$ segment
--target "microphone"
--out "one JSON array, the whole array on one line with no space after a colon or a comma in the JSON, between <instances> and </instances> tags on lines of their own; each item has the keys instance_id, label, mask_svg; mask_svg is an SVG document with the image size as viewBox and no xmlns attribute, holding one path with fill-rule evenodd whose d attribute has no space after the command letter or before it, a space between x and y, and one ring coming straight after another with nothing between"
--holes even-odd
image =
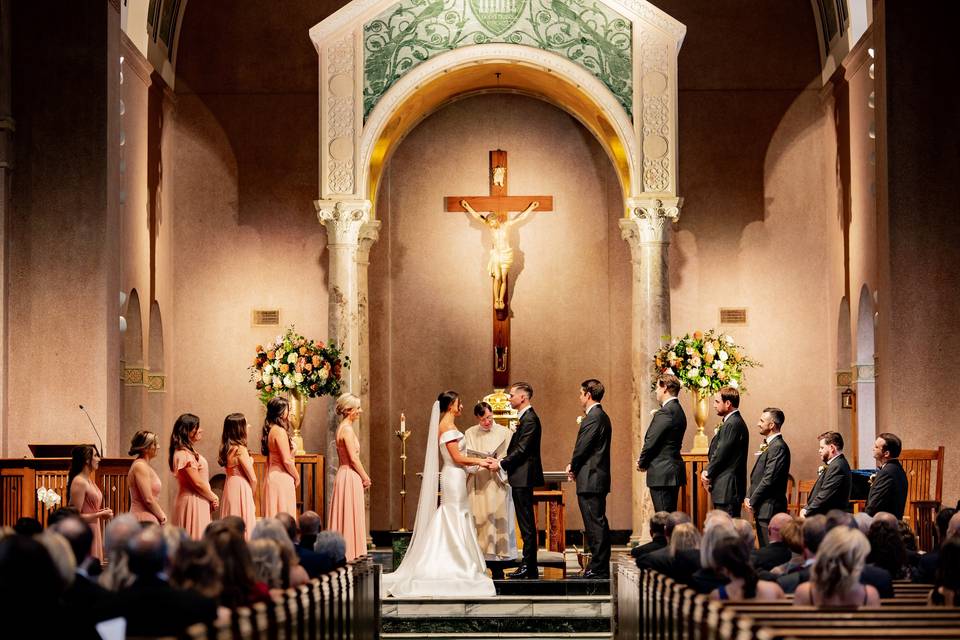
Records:
<instances>
[{"instance_id":1,"label":"microphone","mask_svg":"<svg viewBox=\"0 0 960 640\"><path fill-rule=\"evenodd\" d=\"M103 456L104 454L102 439L90 415L82 404L80 404L79 407L81 411L85 414L92 427L94 431L97 436L100 446L100 455Z\"/></svg>"}]
</instances>

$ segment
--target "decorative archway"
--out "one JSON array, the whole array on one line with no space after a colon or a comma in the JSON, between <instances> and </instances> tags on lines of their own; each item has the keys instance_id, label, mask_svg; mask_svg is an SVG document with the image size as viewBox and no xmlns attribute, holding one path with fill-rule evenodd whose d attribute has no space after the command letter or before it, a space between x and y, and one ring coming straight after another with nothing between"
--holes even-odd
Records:
<instances>
[{"instance_id":1,"label":"decorative archway","mask_svg":"<svg viewBox=\"0 0 960 640\"><path fill-rule=\"evenodd\" d=\"M872 447L877 435L876 410L875 323L875 302L868 285L864 284L860 291L857 314L855 360L853 375L856 386L856 440L853 444L859 466L870 465L872 458Z\"/></svg>"},{"instance_id":2,"label":"decorative archway","mask_svg":"<svg viewBox=\"0 0 960 640\"><path fill-rule=\"evenodd\" d=\"M367 400L369 373L366 275L370 248L379 236L375 204L381 171L399 142L423 118L454 99L484 91L513 91L541 98L574 115L596 136L616 168L624 196L623 238L630 244L633 271L632 348L633 397L631 422L633 455L638 457L650 410L656 406L650 387L650 359L663 336L670 333L668 265L669 223L678 219L682 201L677 192L677 55L687 28L645 0L583 2L576 0L435 0L425 3L407 0L355 0L309 30L319 57L320 161L318 219L326 227L328 242L329 333L354 360L346 386ZM642 475L634 473L632 521L635 540L648 535L646 524L652 508ZM336 460L333 433L337 422L332 412L324 438L327 461ZM361 429L361 452L369 452L369 430ZM328 461L325 487L332 487L335 470Z\"/></svg>"}]
</instances>

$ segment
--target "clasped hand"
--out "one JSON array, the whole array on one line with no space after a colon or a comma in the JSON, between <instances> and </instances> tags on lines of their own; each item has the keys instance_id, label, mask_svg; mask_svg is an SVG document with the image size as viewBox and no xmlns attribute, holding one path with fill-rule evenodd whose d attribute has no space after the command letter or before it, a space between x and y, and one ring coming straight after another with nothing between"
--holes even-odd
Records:
<instances>
[{"instance_id":1,"label":"clasped hand","mask_svg":"<svg viewBox=\"0 0 960 640\"><path fill-rule=\"evenodd\" d=\"M492 471L498 470L500 467L499 461L495 458L487 457L479 466Z\"/></svg>"}]
</instances>

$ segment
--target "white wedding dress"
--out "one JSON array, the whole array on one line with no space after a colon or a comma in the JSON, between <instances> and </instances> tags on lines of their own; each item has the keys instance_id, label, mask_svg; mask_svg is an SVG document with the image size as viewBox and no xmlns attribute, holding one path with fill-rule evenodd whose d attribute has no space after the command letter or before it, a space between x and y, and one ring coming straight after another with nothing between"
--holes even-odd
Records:
<instances>
[{"instance_id":1,"label":"white wedding dress","mask_svg":"<svg viewBox=\"0 0 960 640\"><path fill-rule=\"evenodd\" d=\"M493 580L486 575L486 565L478 540L473 517L469 507L465 469L453 461L445 443L457 441L461 452L465 449L463 434L456 430L447 431L438 440L439 405L435 404L429 432L420 500L412 538L403 560L396 570L382 576L382 591L385 596L404 597L445 596L496 596ZM440 473L441 501L437 509L435 496L437 447L444 464Z\"/></svg>"}]
</instances>

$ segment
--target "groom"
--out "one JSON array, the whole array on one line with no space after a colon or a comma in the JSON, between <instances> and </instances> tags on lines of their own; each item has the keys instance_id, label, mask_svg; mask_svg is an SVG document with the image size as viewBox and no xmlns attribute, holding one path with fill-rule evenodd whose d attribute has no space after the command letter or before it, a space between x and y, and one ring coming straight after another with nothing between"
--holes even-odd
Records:
<instances>
[{"instance_id":1,"label":"groom","mask_svg":"<svg viewBox=\"0 0 960 640\"><path fill-rule=\"evenodd\" d=\"M509 388L509 399L512 407L518 411L518 425L509 443L506 456L500 460L491 460L493 468L501 468L507 473L523 543L522 566L509 577L513 579L538 579L537 550L537 532L534 513L533 491L535 487L544 485L544 478L540 456L541 430L540 420L530 404L534 391L527 382L516 382Z\"/></svg>"}]
</instances>

